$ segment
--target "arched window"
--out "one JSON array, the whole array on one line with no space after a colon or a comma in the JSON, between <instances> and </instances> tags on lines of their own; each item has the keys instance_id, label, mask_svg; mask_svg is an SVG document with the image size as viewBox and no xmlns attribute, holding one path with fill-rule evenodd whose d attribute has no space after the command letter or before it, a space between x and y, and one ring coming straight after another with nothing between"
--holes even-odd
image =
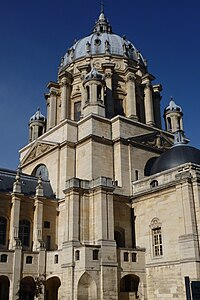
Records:
<instances>
[{"instance_id":1,"label":"arched window","mask_svg":"<svg viewBox=\"0 0 200 300\"><path fill-rule=\"evenodd\" d=\"M25 220L20 220L19 225L19 239L21 240L22 246L29 247L30 243L30 223L29 221L24 219Z\"/></svg>"},{"instance_id":2,"label":"arched window","mask_svg":"<svg viewBox=\"0 0 200 300\"><path fill-rule=\"evenodd\" d=\"M90 90L89 86L86 86L87 96L87 100L89 103L90 97Z\"/></svg>"},{"instance_id":3,"label":"arched window","mask_svg":"<svg viewBox=\"0 0 200 300\"><path fill-rule=\"evenodd\" d=\"M172 130L172 126L171 119L169 116L167 119L167 130L170 131Z\"/></svg>"},{"instance_id":4,"label":"arched window","mask_svg":"<svg viewBox=\"0 0 200 300\"><path fill-rule=\"evenodd\" d=\"M0 217L0 245L5 245L6 241L6 236L7 222L6 218L2 217Z\"/></svg>"},{"instance_id":5,"label":"arched window","mask_svg":"<svg viewBox=\"0 0 200 300\"><path fill-rule=\"evenodd\" d=\"M124 248L125 246L125 230L123 228L117 227L119 228L115 228L114 234L114 238L116 242L117 246L117 247Z\"/></svg>"},{"instance_id":6,"label":"arched window","mask_svg":"<svg viewBox=\"0 0 200 300\"><path fill-rule=\"evenodd\" d=\"M79 102L75 102L74 105L74 119L75 121L79 121L81 116L81 101L77 101Z\"/></svg>"},{"instance_id":7,"label":"arched window","mask_svg":"<svg viewBox=\"0 0 200 300\"><path fill-rule=\"evenodd\" d=\"M37 166L32 173L32 175L37 177L42 176L40 177L44 180L48 180L49 178L48 170L46 166L43 164L41 164Z\"/></svg>"},{"instance_id":8,"label":"arched window","mask_svg":"<svg viewBox=\"0 0 200 300\"><path fill-rule=\"evenodd\" d=\"M153 180L152 182L151 180L150 187L153 188L154 188L158 186L158 181L157 180Z\"/></svg>"},{"instance_id":9,"label":"arched window","mask_svg":"<svg viewBox=\"0 0 200 300\"><path fill-rule=\"evenodd\" d=\"M26 259L26 264L32 264L33 258L32 256L27 256Z\"/></svg>"}]
</instances>

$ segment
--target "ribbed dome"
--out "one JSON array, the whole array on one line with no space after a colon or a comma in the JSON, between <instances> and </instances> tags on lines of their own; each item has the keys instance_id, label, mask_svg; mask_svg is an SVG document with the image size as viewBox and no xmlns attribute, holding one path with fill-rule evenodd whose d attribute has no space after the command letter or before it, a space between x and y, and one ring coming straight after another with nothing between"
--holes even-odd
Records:
<instances>
[{"instance_id":1,"label":"ribbed dome","mask_svg":"<svg viewBox=\"0 0 200 300\"><path fill-rule=\"evenodd\" d=\"M40 120L41 121L45 121L46 119L44 115L42 115L41 111L40 113L40 108L38 108L35 114L29 119L29 123L31 123L35 121L39 121Z\"/></svg>"},{"instance_id":2,"label":"ribbed dome","mask_svg":"<svg viewBox=\"0 0 200 300\"><path fill-rule=\"evenodd\" d=\"M107 54L128 57L128 58L144 65L146 64L145 61L140 53L131 42L124 37L120 37L120 36L112 33L112 29L110 24L106 19L102 11L96 23L92 34L77 41L72 47L68 49L67 53L65 54L60 67L61 69L73 62L83 57L93 55L103 55Z\"/></svg>"},{"instance_id":3,"label":"ribbed dome","mask_svg":"<svg viewBox=\"0 0 200 300\"><path fill-rule=\"evenodd\" d=\"M170 169L178 166L182 164L190 162L193 163L200 165L200 150L195 148L191 146L181 144L179 145L173 146L172 148L168 150L159 157L156 160L151 169L151 175Z\"/></svg>"}]
</instances>

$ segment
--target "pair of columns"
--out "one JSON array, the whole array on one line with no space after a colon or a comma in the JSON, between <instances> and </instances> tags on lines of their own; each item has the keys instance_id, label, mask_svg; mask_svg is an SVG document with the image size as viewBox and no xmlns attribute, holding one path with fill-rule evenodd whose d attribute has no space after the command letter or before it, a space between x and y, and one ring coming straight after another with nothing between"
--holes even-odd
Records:
<instances>
[{"instance_id":1,"label":"pair of columns","mask_svg":"<svg viewBox=\"0 0 200 300\"><path fill-rule=\"evenodd\" d=\"M135 74L130 72L127 76L127 93L126 110L126 116L135 120L138 120L137 111L136 89L136 78ZM149 79L144 81L144 104L145 116L146 124L153 126L155 123L154 117L153 96L153 91L151 83Z\"/></svg>"},{"instance_id":2,"label":"pair of columns","mask_svg":"<svg viewBox=\"0 0 200 300\"><path fill-rule=\"evenodd\" d=\"M18 245L19 235L18 237L19 231L19 221L21 201L20 197L21 195L17 193L13 193L12 196L12 205L11 209L10 226L10 231L9 238L10 242L9 245L9 249L11 250L15 249ZM40 242L42 239L42 227L43 207L43 203L40 199L40 198L36 196L34 202L35 209L34 212L33 233L33 251L38 251L40 247Z\"/></svg>"},{"instance_id":3,"label":"pair of columns","mask_svg":"<svg viewBox=\"0 0 200 300\"><path fill-rule=\"evenodd\" d=\"M60 103L61 107L60 116L60 121L62 121L68 118L70 118L70 101L71 85L69 76L68 76L64 74L60 79L60 83L50 82L47 87L49 88L50 92L47 98L48 101L47 106L47 129L50 129L57 125L58 121L58 102L57 104L58 98L59 93L60 95Z\"/></svg>"}]
</instances>

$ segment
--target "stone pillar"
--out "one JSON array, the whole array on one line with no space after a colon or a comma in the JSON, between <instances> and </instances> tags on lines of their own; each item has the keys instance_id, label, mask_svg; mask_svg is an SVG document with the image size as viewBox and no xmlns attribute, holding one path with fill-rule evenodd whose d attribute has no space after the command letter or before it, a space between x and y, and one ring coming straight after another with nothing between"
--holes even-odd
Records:
<instances>
[{"instance_id":1,"label":"stone pillar","mask_svg":"<svg viewBox=\"0 0 200 300\"><path fill-rule=\"evenodd\" d=\"M67 81L66 77L63 77L61 80L61 116L60 120L62 121L66 119L67 117Z\"/></svg>"},{"instance_id":2,"label":"stone pillar","mask_svg":"<svg viewBox=\"0 0 200 300\"><path fill-rule=\"evenodd\" d=\"M9 246L9 250L14 250L18 242L19 221L20 209L20 199L18 194L17 196L14 192L12 195L12 202L11 213L10 222L10 226L9 241L10 239Z\"/></svg>"},{"instance_id":3,"label":"stone pillar","mask_svg":"<svg viewBox=\"0 0 200 300\"><path fill-rule=\"evenodd\" d=\"M22 247L19 245L17 245L14 252L13 259L13 275L10 287L9 298L10 300L14 300L18 299L17 297L17 293L19 290L20 286L21 274L22 256Z\"/></svg>"},{"instance_id":4,"label":"stone pillar","mask_svg":"<svg viewBox=\"0 0 200 300\"><path fill-rule=\"evenodd\" d=\"M42 237L43 219L43 202L37 197L35 198L34 207L35 207L34 214L33 231L33 251L38 251L40 247L40 241L42 241Z\"/></svg>"},{"instance_id":5,"label":"stone pillar","mask_svg":"<svg viewBox=\"0 0 200 300\"><path fill-rule=\"evenodd\" d=\"M155 124L158 128L162 128L161 118L160 109L160 103L162 96L161 98L160 92L162 91L162 87L159 83L158 85L154 85L153 88L153 96L154 108L154 112Z\"/></svg>"},{"instance_id":6,"label":"stone pillar","mask_svg":"<svg viewBox=\"0 0 200 300\"><path fill-rule=\"evenodd\" d=\"M83 85L83 84L85 77L86 73L87 75L89 65L87 64L79 67L78 68L78 69L81 73L81 78L82 82L81 87L81 117L83 117L83 107L85 106L87 99L87 92Z\"/></svg>"},{"instance_id":7,"label":"stone pillar","mask_svg":"<svg viewBox=\"0 0 200 300\"><path fill-rule=\"evenodd\" d=\"M62 78L61 76L61 84L60 82L61 88L61 114L60 121L62 121L66 119L69 119L71 115L70 110L70 86L69 79L68 79L65 74Z\"/></svg>"},{"instance_id":8,"label":"stone pillar","mask_svg":"<svg viewBox=\"0 0 200 300\"><path fill-rule=\"evenodd\" d=\"M136 77L135 76L133 73L129 73L127 77L127 89L126 106L126 116L133 119L137 120L138 119L137 115L136 104L136 98L135 81Z\"/></svg>"},{"instance_id":9,"label":"stone pillar","mask_svg":"<svg viewBox=\"0 0 200 300\"><path fill-rule=\"evenodd\" d=\"M49 94L45 94L46 104L47 115L46 126L46 130L50 129L49 128L49 124L50 112L50 95Z\"/></svg>"},{"instance_id":10,"label":"stone pillar","mask_svg":"<svg viewBox=\"0 0 200 300\"><path fill-rule=\"evenodd\" d=\"M112 95L112 88L113 84L112 83L112 79L113 71L115 64L111 63L103 63L102 66L104 70L105 75L106 91L106 115L108 118L112 118L114 115L114 103Z\"/></svg>"},{"instance_id":11,"label":"stone pillar","mask_svg":"<svg viewBox=\"0 0 200 300\"><path fill-rule=\"evenodd\" d=\"M145 114L146 124L153 126L154 124L154 116L153 107L152 90L152 86L150 81L149 81L145 84L144 93L144 98L145 110Z\"/></svg>"},{"instance_id":12,"label":"stone pillar","mask_svg":"<svg viewBox=\"0 0 200 300\"><path fill-rule=\"evenodd\" d=\"M49 124L48 122L49 129L54 127L56 124L56 112L57 114L56 110L57 104L56 106L57 98L57 93L55 89L51 89L50 91L49 104Z\"/></svg>"}]
</instances>

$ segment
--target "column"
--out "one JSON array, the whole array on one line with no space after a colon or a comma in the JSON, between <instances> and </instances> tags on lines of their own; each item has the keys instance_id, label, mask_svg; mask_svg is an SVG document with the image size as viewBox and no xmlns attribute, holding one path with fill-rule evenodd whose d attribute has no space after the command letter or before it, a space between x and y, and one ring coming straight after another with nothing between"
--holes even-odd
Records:
<instances>
[{"instance_id":1,"label":"column","mask_svg":"<svg viewBox=\"0 0 200 300\"><path fill-rule=\"evenodd\" d=\"M152 90L152 86L150 81L148 81L145 86L144 91L144 97L145 113L146 124L153 126L154 124L154 116L153 107Z\"/></svg>"},{"instance_id":2,"label":"column","mask_svg":"<svg viewBox=\"0 0 200 300\"><path fill-rule=\"evenodd\" d=\"M13 250L15 247L17 243L18 238L19 224L20 206L20 201L21 201L19 197L18 198L14 192L12 195L12 205L11 210L10 225L10 229L9 240L10 238L9 246L9 250Z\"/></svg>"},{"instance_id":3,"label":"column","mask_svg":"<svg viewBox=\"0 0 200 300\"><path fill-rule=\"evenodd\" d=\"M104 70L105 74L106 90L106 115L108 118L112 118L114 115L114 103L112 95L112 77L113 71L115 64L111 63L103 63L102 66Z\"/></svg>"},{"instance_id":4,"label":"column","mask_svg":"<svg viewBox=\"0 0 200 300\"><path fill-rule=\"evenodd\" d=\"M154 85L153 88L153 92L154 108L154 113L155 123L158 128L162 128L161 120L160 109L160 105L161 97L160 92L162 91L162 87L159 83L158 85Z\"/></svg>"},{"instance_id":5,"label":"column","mask_svg":"<svg viewBox=\"0 0 200 300\"><path fill-rule=\"evenodd\" d=\"M60 120L62 121L66 119L67 117L67 81L66 77L63 77L61 80L61 118Z\"/></svg>"},{"instance_id":6,"label":"column","mask_svg":"<svg viewBox=\"0 0 200 300\"><path fill-rule=\"evenodd\" d=\"M53 128L56 124L56 106L57 96L56 98L57 94L56 91L53 89L50 90L49 107L49 125L48 123L49 128Z\"/></svg>"},{"instance_id":7,"label":"column","mask_svg":"<svg viewBox=\"0 0 200 300\"><path fill-rule=\"evenodd\" d=\"M127 87L126 110L126 116L133 119L137 120L138 119L137 115L136 104L136 96L135 83L135 79L136 79L135 75L130 73L127 77Z\"/></svg>"},{"instance_id":8,"label":"column","mask_svg":"<svg viewBox=\"0 0 200 300\"><path fill-rule=\"evenodd\" d=\"M34 214L33 231L33 251L38 251L40 248L40 242L42 239L42 235L43 221L42 223L43 217L43 202L36 197L35 199L34 208L35 206Z\"/></svg>"}]
</instances>

